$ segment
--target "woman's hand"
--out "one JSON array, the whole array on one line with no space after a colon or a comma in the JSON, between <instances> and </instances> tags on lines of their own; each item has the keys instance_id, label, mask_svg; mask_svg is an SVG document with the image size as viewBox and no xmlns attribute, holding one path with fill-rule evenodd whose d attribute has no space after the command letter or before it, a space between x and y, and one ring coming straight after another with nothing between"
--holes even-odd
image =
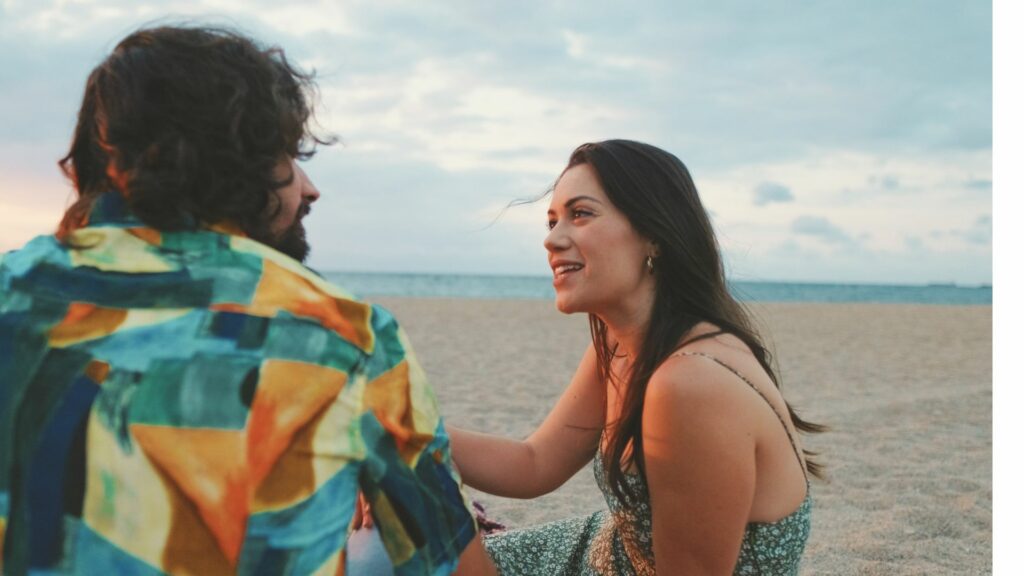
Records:
<instances>
[{"instance_id":1,"label":"woman's hand","mask_svg":"<svg viewBox=\"0 0 1024 576\"><path fill-rule=\"evenodd\" d=\"M370 507L362 491L359 491L358 494L351 526L352 530L366 529L373 528L374 525Z\"/></svg>"},{"instance_id":2,"label":"woman's hand","mask_svg":"<svg viewBox=\"0 0 1024 576\"><path fill-rule=\"evenodd\" d=\"M491 576L497 574L496 569L483 547L480 534L477 534L461 554L458 564L453 576L467 575L472 576ZM369 504L361 490L358 495L351 526L353 530L366 529L372 529L374 525Z\"/></svg>"},{"instance_id":3,"label":"woman's hand","mask_svg":"<svg viewBox=\"0 0 1024 576\"><path fill-rule=\"evenodd\" d=\"M447 428L451 441L453 459L465 483L482 491L501 496L519 498L532 498L548 493L561 485L593 458L604 422L605 408L605 393L603 384L597 376L595 349L589 346L571 382L539 428L524 441L516 440L464 430L451 426Z\"/></svg>"}]
</instances>

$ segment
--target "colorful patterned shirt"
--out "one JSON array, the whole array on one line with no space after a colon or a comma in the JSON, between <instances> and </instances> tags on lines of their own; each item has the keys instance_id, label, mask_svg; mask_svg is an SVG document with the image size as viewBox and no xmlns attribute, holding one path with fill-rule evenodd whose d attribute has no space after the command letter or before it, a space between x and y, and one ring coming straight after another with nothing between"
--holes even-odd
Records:
<instances>
[{"instance_id":1,"label":"colorful patterned shirt","mask_svg":"<svg viewBox=\"0 0 1024 576\"><path fill-rule=\"evenodd\" d=\"M42 569L80 573L341 574L358 489L363 489L397 574L448 574L477 529L450 458L449 444L432 392L402 330L386 310L360 302L291 259L224 226L163 233L144 226L128 212L118 194L106 194L97 201L88 223L61 242L46 235L0 258L0 548L0 572L15 574Z\"/></svg>"}]
</instances>

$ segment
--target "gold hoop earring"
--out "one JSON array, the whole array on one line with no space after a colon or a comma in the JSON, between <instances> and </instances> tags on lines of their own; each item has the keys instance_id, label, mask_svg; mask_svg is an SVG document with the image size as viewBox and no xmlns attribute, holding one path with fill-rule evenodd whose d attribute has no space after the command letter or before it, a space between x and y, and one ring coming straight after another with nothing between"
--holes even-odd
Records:
<instances>
[{"instance_id":1,"label":"gold hoop earring","mask_svg":"<svg viewBox=\"0 0 1024 576\"><path fill-rule=\"evenodd\" d=\"M645 261L645 265L649 274L653 274L654 272L654 264L652 256L648 255Z\"/></svg>"}]
</instances>

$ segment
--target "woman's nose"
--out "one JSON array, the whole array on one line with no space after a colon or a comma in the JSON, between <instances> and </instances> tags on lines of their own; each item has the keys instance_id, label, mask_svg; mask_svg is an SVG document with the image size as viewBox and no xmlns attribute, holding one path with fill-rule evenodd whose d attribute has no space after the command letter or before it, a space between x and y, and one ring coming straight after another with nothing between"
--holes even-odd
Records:
<instances>
[{"instance_id":1,"label":"woman's nose","mask_svg":"<svg viewBox=\"0 0 1024 576\"><path fill-rule=\"evenodd\" d=\"M550 252L557 252L566 249L569 243L567 235L563 227L558 224L560 223L555 223L549 231L543 242L544 247Z\"/></svg>"}]
</instances>

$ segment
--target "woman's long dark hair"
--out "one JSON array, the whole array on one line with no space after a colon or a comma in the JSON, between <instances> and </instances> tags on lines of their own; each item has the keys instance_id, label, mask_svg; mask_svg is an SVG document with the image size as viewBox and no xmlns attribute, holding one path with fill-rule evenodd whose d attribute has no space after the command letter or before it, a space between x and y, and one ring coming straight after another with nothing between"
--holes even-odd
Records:
<instances>
[{"instance_id":1,"label":"woman's long dark hair","mask_svg":"<svg viewBox=\"0 0 1024 576\"><path fill-rule=\"evenodd\" d=\"M63 217L57 236L62 239L85 222L94 200L104 193L118 189L126 199L130 210L147 225L165 231L228 221L260 241L269 237L268 222L278 207L275 190L288 182L275 179L273 170L283 157L306 158L314 154L316 145L333 142L313 135L308 125L311 117L310 99L315 95L311 76L294 69L279 48L265 48L239 33L223 28L166 26L139 30L124 38L88 78L69 153L58 163L74 184L78 197ZM112 163L117 182L110 177Z\"/></svg>"},{"instance_id":2,"label":"woman's long dark hair","mask_svg":"<svg viewBox=\"0 0 1024 576\"><path fill-rule=\"evenodd\" d=\"M729 292L715 234L688 170L674 155L653 146L628 140L611 140L581 145L572 154L566 169L586 163L594 169L607 196L639 233L657 245L658 254L654 261L655 295L649 324L638 355L624 382L611 382L623 392L623 407L619 418L610 428L606 451L603 456L609 483L616 497L626 505L639 497L626 482L624 470L634 465L644 477L642 414L648 381L660 364L683 344L721 333L733 334L747 345L775 385L779 385L770 354L754 328L747 311ZM608 341L606 323L591 313L590 323L593 342L597 353L599 374L605 382L612 378L610 366L615 351ZM826 427L800 419L787 402L788 413L797 429L804 432L822 432ZM682 341L700 321L717 325L722 331ZM823 467L813 459L814 453L804 450L808 472L822 478Z\"/></svg>"}]
</instances>

